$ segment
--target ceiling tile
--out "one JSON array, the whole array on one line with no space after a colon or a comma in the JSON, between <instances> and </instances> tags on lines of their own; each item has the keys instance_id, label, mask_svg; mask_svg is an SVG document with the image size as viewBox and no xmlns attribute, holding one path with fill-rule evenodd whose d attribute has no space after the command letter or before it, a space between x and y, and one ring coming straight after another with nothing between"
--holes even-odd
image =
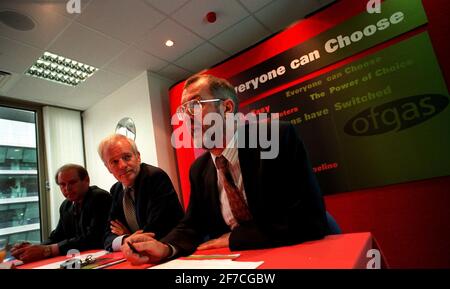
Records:
<instances>
[{"instance_id":1,"label":"ceiling tile","mask_svg":"<svg viewBox=\"0 0 450 289\"><path fill-rule=\"evenodd\" d=\"M186 78L194 74L194 73L171 64L165 68L158 72L158 74L159 74L174 81L178 81Z\"/></svg>"},{"instance_id":2,"label":"ceiling tile","mask_svg":"<svg viewBox=\"0 0 450 289\"><path fill-rule=\"evenodd\" d=\"M137 43L137 46L147 52L169 61L172 61L178 58L184 54L190 51L200 44L203 40L191 32L180 25L169 19L167 19L161 23L154 29L149 32L141 41ZM175 45L171 47L166 47L165 42L169 39L174 41Z\"/></svg>"},{"instance_id":3,"label":"ceiling tile","mask_svg":"<svg viewBox=\"0 0 450 289\"><path fill-rule=\"evenodd\" d=\"M249 17L227 29L211 39L210 41L219 47L223 49L232 54L239 52L263 39L271 34L271 32L262 26L259 22L255 20L253 16L249 16Z\"/></svg>"},{"instance_id":4,"label":"ceiling tile","mask_svg":"<svg viewBox=\"0 0 450 289\"><path fill-rule=\"evenodd\" d=\"M128 76L128 77L133 78L139 74L147 70L157 71L168 65L167 62L156 57L146 53L134 47L131 47L126 50L116 59L111 63L104 67L104 69L110 71Z\"/></svg>"},{"instance_id":5,"label":"ceiling tile","mask_svg":"<svg viewBox=\"0 0 450 289\"><path fill-rule=\"evenodd\" d=\"M228 57L229 56L215 47L208 43L204 43L197 48L182 57L175 62L177 65L195 72L211 67L216 64Z\"/></svg>"},{"instance_id":6,"label":"ceiling tile","mask_svg":"<svg viewBox=\"0 0 450 289\"><path fill-rule=\"evenodd\" d=\"M62 16L67 17L72 19L76 18L81 15L92 0L85 0L79 1L81 10L81 13L75 13L77 12L69 13L67 9L68 0L55 1L41 0L37 0L33 2L37 2L40 4L39 5L43 6L46 11L50 11L50 10ZM70 6L73 7L73 5Z\"/></svg>"},{"instance_id":7,"label":"ceiling tile","mask_svg":"<svg viewBox=\"0 0 450 289\"><path fill-rule=\"evenodd\" d=\"M12 72L20 74L24 73L27 69L31 67L34 62L44 53L44 50L40 50L16 41L0 37L0 69L8 72Z\"/></svg>"},{"instance_id":8,"label":"ceiling tile","mask_svg":"<svg viewBox=\"0 0 450 289\"><path fill-rule=\"evenodd\" d=\"M143 36L152 28L164 19L164 15L156 11L140 0L107 0L93 0L83 13L76 19L76 21L101 32L130 44Z\"/></svg>"},{"instance_id":9,"label":"ceiling tile","mask_svg":"<svg viewBox=\"0 0 450 289\"><path fill-rule=\"evenodd\" d=\"M21 13L30 17L36 25L32 30L26 31L17 30L10 27L1 22L0 23L0 35L9 38L34 46L41 49L46 49L49 44L70 22L70 20L56 13L37 3L31 3L28 1L18 2L20 1L0 1L0 10L12 10Z\"/></svg>"},{"instance_id":10,"label":"ceiling tile","mask_svg":"<svg viewBox=\"0 0 450 289\"><path fill-rule=\"evenodd\" d=\"M107 94L107 95L113 92L128 82L131 78L115 73L109 71L99 70L92 75L92 76L82 83L77 86L81 88Z\"/></svg>"},{"instance_id":11,"label":"ceiling tile","mask_svg":"<svg viewBox=\"0 0 450 289\"><path fill-rule=\"evenodd\" d=\"M83 88L76 88L74 92L68 97L71 99L66 100L66 104L75 109L83 110L83 111L94 105L103 98L108 95L105 93L101 93Z\"/></svg>"},{"instance_id":12,"label":"ceiling tile","mask_svg":"<svg viewBox=\"0 0 450 289\"><path fill-rule=\"evenodd\" d=\"M273 0L239 0L244 6L252 12L254 12L258 10L266 5Z\"/></svg>"},{"instance_id":13,"label":"ceiling tile","mask_svg":"<svg viewBox=\"0 0 450 289\"><path fill-rule=\"evenodd\" d=\"M21 74L12 73L8 78L0 87L0 95L4 95L6 96L8 91L13 87L14 87L19 80L24 76Z\"/></svg>"},{"instance_id":14,"label":"ceiling tile","mask_svg":"<svg viewBox=\"0 0 450 289\"><path fill-rule=\"evenodd\" d=\"M219 0L192 0L181 9L174 13L172 17L185 26L190 28L193 31L205 38L209 38L215 35L249 15L247 11L238 3L234 0L221 1ZM206 14L211 11L216 12L217 16L217 19L215 23L208 23L205 19Z\"/></svg>"},{"instance_id":15,"label":"ceiling tile","mask_svg":"<svg viewBox=\"0 0 450 289\"><path fill-rule=\"evenodd\" d=\"M277 32L285 28L291 24L301 19L306 15L320 8L320 4L315 0L291 1L293 0L279 0L273 2L266 6L254 15L265 25L273 31L271 32Z\"/></svg>"},{"instance_id":16,"label":"ceiling tile","mask_svg":"<svg viewBox=\"0 0 450 289\"><path fill-rule=\"evenodd\" d=\"M64 103L66 96L72 93L76 88L69 86L34 77L25 75L8 91L8 96L21 99L35 101L48 104Z\"/></svg>"},{"instance_id":17,"label":"ceiling tile","mask_svg":"<svg viewBox=\"0 0 450 289\"><path fill-rule=\"evenodd\" d=\"M73 22L67 29L55 42L49 49L49 51L72 59L78 61L100 68L128 47L120 41L110 38L77 23Z\"/></svg>"},{"instance_id":18,"label":"ceiling tile","mask_svg":"<svg viewBox=\"0 0 450 289\"><path fill-rule=\"evenodd\" d=\"M171 1L163 0L145 0L146 2L150 4L154 7L162 11L167 14L170 14L176 10L188 1L189 0L169 0Z\"/></svg>"}]
</instances>

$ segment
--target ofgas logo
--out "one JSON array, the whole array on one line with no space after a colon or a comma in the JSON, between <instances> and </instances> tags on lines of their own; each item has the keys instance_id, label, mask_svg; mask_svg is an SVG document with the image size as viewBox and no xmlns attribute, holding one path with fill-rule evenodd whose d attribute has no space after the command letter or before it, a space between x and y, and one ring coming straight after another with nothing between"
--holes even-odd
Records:
<instances>
[{"instance_id":1,"label":"ofgas logo","mask_svg":"<svg viewBox=\"0 0 450 289\"><path fill-rule=\"evenodd\" d=\"M354 136L369 136L381 134L393 131L401 131L412 127L424 122L442 112L449 105L449 100L447 96L432 94L427 95L418 95L404 98L377 106L368 108L362 111L348 121L345 125L344 129L345 133Z\"/></svg>"}]
</instances>

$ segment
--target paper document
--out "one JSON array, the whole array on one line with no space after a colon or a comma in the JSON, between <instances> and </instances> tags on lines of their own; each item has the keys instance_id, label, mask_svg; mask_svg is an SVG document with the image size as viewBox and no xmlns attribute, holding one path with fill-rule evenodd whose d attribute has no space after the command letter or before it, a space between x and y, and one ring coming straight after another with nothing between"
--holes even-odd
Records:
<instances>
[{"instance_id":1,"label":"paper document","mask_svg":"<svg viewBox=\"0 0 450 289\"><path fill-rule=\"evenodd\" d=\"M104 255L110 253L107 251L102 250L102 251L97 252L89 254L85 254L73 257L75 258L82 259L82 260L86 259L86 257L90 255L94 258L97 258ZM68 259L64 260L52 263L38 267L34 268L35 269L60 269L60 264L61 264L67 260ZM67 258L69 259L71 258Z\"/></svg>"},{"instance_id":2,"label":"paper document","mask_svg":"<svg viewBox=\"0 0 450 289\"><path fill-rule=\"evenodd\" d=\"M201 260L183 259L177 259L155 266L148 268L151 269L255 269L261 265L264 261L254 262L246 262L234 261L227 259L223 260L217 259Z\"/></svg>"},{"instance_id":3,"label":"paper document","mask_svg":"<svg viewBox=\"0 0 450 289\"><path fill-rule=\"evenodd\" d=\"M192 255L185 257L181 258L184 259L194 259L198 260L211 259L228 259L232 260L237 258L241 255L239 254L216 254L206 255L194 254L196 255Z\"/></svg>"}]
</instances>

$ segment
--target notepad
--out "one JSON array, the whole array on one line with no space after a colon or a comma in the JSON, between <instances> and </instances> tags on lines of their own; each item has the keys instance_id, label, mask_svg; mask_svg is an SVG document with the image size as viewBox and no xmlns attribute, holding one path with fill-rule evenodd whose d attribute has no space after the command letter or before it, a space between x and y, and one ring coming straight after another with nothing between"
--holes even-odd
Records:
<instances>
[{"instance_id":1,"label":"notepad","mask_svg":"<svg viewBox=\"0 0 450 289\"><path fill-rule=\"evenodd\" d=\"M182 259L176 259L162 264L151 267L148 269L255 269L261 265L264 261L254 262L245 262L235 261L228 259L223 260L219 259L198 260Z\"/></svg>"},{"instance_id":2,"label":"notepad","mask_svg":"<svg viewBox=\"0 0 450 289\"><path fill-rule=\"evenodd\" d=\"M200 260L207 259L228 259L233 260L239 257L241 255L239 254L216 254L206 255L194 254L196 255L191 255L180 259L190 259L195 260L202 259Z\"/></svg>"}]
</instances>

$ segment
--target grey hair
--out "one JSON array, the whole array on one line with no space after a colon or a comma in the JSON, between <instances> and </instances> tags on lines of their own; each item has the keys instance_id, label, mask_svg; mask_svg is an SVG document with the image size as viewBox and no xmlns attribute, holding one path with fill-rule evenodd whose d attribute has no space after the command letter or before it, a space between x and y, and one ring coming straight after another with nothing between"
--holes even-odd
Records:
<instances>
[{"instance_id":1,"label":"grey hair","mask_svg":"<svg viewBox=\"0 0 450 289\"><path fill-rule=\"evenodd\" d=\"M140 153L139 152L135 143L133 140L121 134L113 134L103 139L98 146L97 150L100 157L105 164L107 164L106 163L103 156L104 156L104 152L106 148L107 148L112 144L120 140L122 140L127 141L130 145L134 154L136 155Z\"/></svg>"},{"instance_id":2,"label":"grey hair","mask_svg":"<svg viewBox=\"0 0 450 289\"><path fill-rule=\"evenodd\" d=\"M233 86L225 79L221 78L208 74L199 73L190 77L185 81L184 88L185 89L194 83L202 79L205 79L208 85L209 92L214 96L221 99L231 99L235 105L234 110L235 114L238 110L239 101L237 95Z\"/></svg>"}]
</instances>

